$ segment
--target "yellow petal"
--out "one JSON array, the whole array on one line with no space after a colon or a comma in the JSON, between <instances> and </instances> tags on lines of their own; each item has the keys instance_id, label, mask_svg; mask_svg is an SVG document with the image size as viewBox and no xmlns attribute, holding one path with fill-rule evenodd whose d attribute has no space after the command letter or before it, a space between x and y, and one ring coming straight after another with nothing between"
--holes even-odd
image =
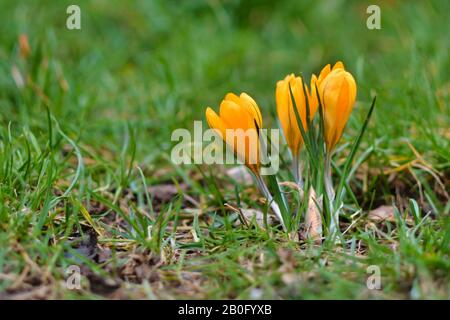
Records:
<instances>
[{"instance_id":1,"label":"yellow petal","mask_svg":"<svg viewBox=\"0 0 450 320\"><path fill-rule=\"evenodd\" d=\"M317 98L318 86L318 80L315 74L313 74L311 78L310 85L310 91L308 91L308 98L310 109L311 115L310 113L311 120L313 119L314 115L317 110L319 103L318 96Z\"/></svg>"},{"instance_id":2,"label":"yellow petal","mask_svg":"<svg viewBox=\"0 0 450 320\"><path fill-rule=\"evenodd\" d=\"M342 61L337 61L333 67L332 70L340 69L344 69L345 71L345 69L344 65Z\"/></svg>"},{"instance_id":3,"label":"yellow petal","mask_svg":"<svg viewBox=\"0 0 450 320\"><path fill-rule=\"evenodd\" d=\"M320 85L322 81L326 78L331 71L331 69L330 64L327 64L321 71L319 74L318 81L319 85Z\"/></svg>"},{"instance_id":4,"label":"yellow petal","mask_svg":"<svg viewBox=\"0 0 450 320\"><path fill-rule=\"evenodd\" d=\"M218 116L214 110L209 107L208 106L205 113L208 124L209 125L211 129L215 129L218 133L224 140L226 130L226 126L222 119Z\"/></svg>"},{"instance_id":5,"label":"yellow petal","mask_svg":"<svg viewBox=\"0 0 450 320\"><path fill-rule=\"evenodd\" d=\"M236 94L232 93L227 93L224 100L228 100L237 103L235 104L240 104L240 99Z\"/></svg>"},{"instance_id":6,"label":"yellow petal","mask_svg":"<svg viewBox=\"0 0 450 320\"><path fill-rule=\"evenodd\" d=\"M245 105L248 110L252 115L256 121L258 125L259 128L262 128L263 123L262 122L262 118L260 110L257 104L253 98L244 92L240 94L240 98L241 102Z\"/></svg>"},{"instance_id":7,"label":"yellow petal","mask_svg":"<svg viewBox=\"0 0 450 320\"><path fill-rule=\"evenodd\" d=\"M248 118L246 114L242 115L242 107L234 102L230 100L223 100L220 105L220 117L225 123L228 128L235 128L233 129L242 128L247 128L247 122Z\"/></svg>"}]
</instances>

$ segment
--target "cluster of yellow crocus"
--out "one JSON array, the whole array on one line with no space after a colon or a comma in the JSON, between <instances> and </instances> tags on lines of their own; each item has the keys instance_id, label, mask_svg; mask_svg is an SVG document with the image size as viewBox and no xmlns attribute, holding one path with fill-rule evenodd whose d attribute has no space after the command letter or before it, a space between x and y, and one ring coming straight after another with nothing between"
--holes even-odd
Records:
<instances>
[{"instance_id":1,"label":"cluster of yellow crocus","mask_svg":"<svg viewBox=\"0 0 450 320\"><path fill-rule=\"evenodd\" d=\"M296 77L292 74L277 83L276 92L277 113L288 145L294 158L297 157L300 149L303 144L303 140L299 126L296 120L295 112L290 93L292 91L297 108L298 113L301 118L303 126L307 132L306 103L309 103L311 121L319 106L318 91L321 104L323 107L325 136L324 137L328 152L331 153L340 139L354 104L356 97L356 84L352 75L345 70L343 63L339 61L332 67L328 64L322 69L318 77L314 74L311 78L310 89L304 84L301 77Z\"/></svg>"},{"instance_id":2,"label":"cluster of yellow crocus","mask_svg":"<svg viewBox=\"0 0 450 320\"><path fill-rule=\"evenodd\" d=\"M292 154L295 166L294 171L298 169L298 160L300 149L304 143L292 101L291 92L305 132L308 130L308 125L316 114L319 106L322 107L324 118L324 139L328 156L330 157L341 137L356 99L356 84L354 78L345 68L343 63L339 61L332 67L328 64L321 71L318 76L312 75L309 88L301 77L290 74L276 84L276 105L278 117L288 146ZM261 113L257 104L248 94L244 93L238 96L229 92L221 103L219 116L209 106L206 111L206 116L209 126L217 131L220 135L232 148L236 145L236 141L228 141L227 136L227 129L254 130L258 137L258 130L263 127ZM257 177L261 181L259 174L260 165L259 160L259 140L254 141L246 140L245 150L238 150L234 149L235 153ZM310 118L308 122L306 105L308 102ZM257 144L253 149L248 144ZM239 137L238 133L234 138Z\"/></svg>"}]
</instances>

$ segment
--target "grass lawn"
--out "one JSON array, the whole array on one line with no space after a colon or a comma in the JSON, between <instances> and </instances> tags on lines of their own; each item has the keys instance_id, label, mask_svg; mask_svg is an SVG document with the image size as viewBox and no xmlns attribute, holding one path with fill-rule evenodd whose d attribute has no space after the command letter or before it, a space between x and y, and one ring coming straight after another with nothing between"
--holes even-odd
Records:
<instances>
[{"instance_id":1,"label":"grass lawn","mask_svg":"<svg viewBox=\"0 0 450 320\"><path fill-rule=\"evenodd\" d=\"M450 242L449 193L450 180L449 81L449 1L377 1L381 9L381 30L369 30L366 25L368 1L218 1L76 1L81 9L81 30L66 29L67 7L75 1L47 1L2 0L0 18L0 299L449 299ZM230 174L231 166L209 165L174 165L171 160L171 132L179 127L193 131L193 120L202 121L206 130L205 110L208 105L216 110L227 92L247 92L259 103L266 128L276 128L275 83L290 73L309 75L340 59L354 76L358 86L357 101L334 159L335 170L341 169L368 111L373 96L378 96L374 112L353 163L354 174L348 184L355 197L347 196L340 226L345 243L324 242L322 246L283 232L277 224L266 227L253 218L243 224L234 207L249 212L264 212L265 206L255 185ZM369 266L379 267L382 289L370 290L366 283L371 274ZM73 289L67 281L74 270L82 273L80 287ZM282 163L282 175L288 173L289 157L285 146L281 150L287 163ZM371 219L376 208L387 217L382 221Z\"/></svg>"}]
</instances>

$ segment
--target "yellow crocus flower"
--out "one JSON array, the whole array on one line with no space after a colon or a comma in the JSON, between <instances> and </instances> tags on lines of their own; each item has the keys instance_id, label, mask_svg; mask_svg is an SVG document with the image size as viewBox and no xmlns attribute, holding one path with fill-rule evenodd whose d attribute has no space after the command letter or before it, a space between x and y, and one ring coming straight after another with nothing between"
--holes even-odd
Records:
<instances>
[{"instance_id":1,"label":"yellow crocus flower","mask_svg":"<svg viewBox=\"0 0 450 320\"><path fill-rule=\"evenodd\" d=\"M332 68L328 65L324 67L315 81L315 85L317 85L324 112L324 129L325 135L324 137L328 153L332 153L336 145L340 139L354 105L356 98L357 89L355 80L351 74L345 70L343 63L339 61Z\"/></svg>"},{"instance_id":2,"label":"yellow crocus flower","mask_svg":"<svg viewBox=\"0 0 450 320\"><path fill-rule=\"evenodd\" d=\"M259 153L259 139L258 130L262 128L262 118L261 113L257 104L248 94L242 93L238 96L232 93L228 93L223 101L221 102L219 116L215 111L209 107L206 110L206 118L210 127L215 130L221 137L232 149L238 158L255 174L259 175L260 160Z\"/></svg>"},{"instance_id":3,"label":"yellow crocus flower","mask_svg":"<svg viewBox=\"0 0 450 320\"><path fill-rule=\"evenodd\" d=\"M290 93L290 89L294 97L296 106L302 122L303 128L307 131L306 110L306 101L303 86L304 86L302 78L294 75L295 74L289 74L284 79L277 82L276 91L276 98L277 114L283 130L285 138L294 158L296 158L303 143L301 132L295 113ZM310 94L308 88L305 88L309 104L310 114L310 119L312 119L317 109L317 98L313 99Z\"/></svg>"},{"instance_id":4,"label":"yellow crocus flower","mask_svg":"<svg viewBox=\"0 0 450 320\"><path fill-rule=\"evenodd\" d=\"M221 137L232 149L236 155L254 174L257 185L260 190L267 199L283 227L286 230L285 224L279 207L277 203L273 198L259 172L260 166L260 157L259 152L260 148L259 139L259 130L263 126L261 113L257 104L248 94L242 93L238 96L232 93L228 93L220 105L220 110L219 115L209 107L206 109L206 116L209 126L217 132Z\"/></svg>"}]
</instances>

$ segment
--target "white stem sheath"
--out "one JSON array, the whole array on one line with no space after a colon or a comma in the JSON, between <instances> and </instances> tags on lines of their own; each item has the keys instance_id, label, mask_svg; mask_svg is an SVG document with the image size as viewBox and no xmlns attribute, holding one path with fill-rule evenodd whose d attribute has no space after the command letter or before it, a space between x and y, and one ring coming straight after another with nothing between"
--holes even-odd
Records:
<instances>
[{"instance_id":1,"label":"white stem sheath","mask_svg":"<svg viewBox=\"0 0 450 320\"><path fill-rule=\"evenodd\" d=\"M331 158L330 156L326 158L325 165L325 187L330 204L331 215L330 228L330 234L335 235L337 231L339 224L339 212L340 208L335 208L333 204L334 202L335 194L332 183L331 166Z\"/></svg>"},{"instance_id":2,"label":"white stem sheath","mask_svg":"<svg viewBox=\"0 0 450 320\"><path fill-rule=\"evenodd\" d=\"M286 229L284 221L279 207L277 203L273 198L271 194L264 181L260 175L257 175L256 178L257 185L261 192L267 199L268 203L269 202L272 209L275 213L277 217L280 221L284 230L286 231Z\"/></svg>"},{"instance_id":3,"label":"white stem sheath","mask_svg":"<svg viewBox=\"0 0 450 320\"><path fill-rule=\"evenodd\" d=\"M299 169L299 159L298 155L292 157L292 170L295 181L298 185L299 187L303 189L303 185L304 186L302 177L301 172Z\"/></svg>"}]
</instances>

